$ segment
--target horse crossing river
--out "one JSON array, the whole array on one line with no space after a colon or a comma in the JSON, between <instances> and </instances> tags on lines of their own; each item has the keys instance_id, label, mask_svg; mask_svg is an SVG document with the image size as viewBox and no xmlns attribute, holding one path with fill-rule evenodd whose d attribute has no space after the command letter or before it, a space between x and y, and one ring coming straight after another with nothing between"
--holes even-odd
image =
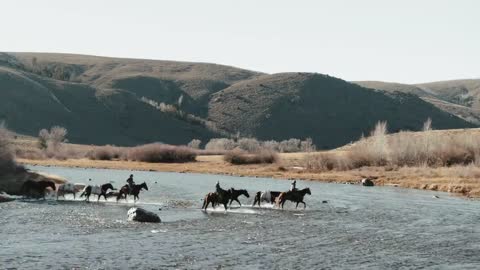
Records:
<instances>
[{"instance_id":1,"label":"horse crossing river","mask_svg":"<svg viewBox=\"0 0 480 270\"><path fill-rule=\"evenodd\" d=\"M270 179L191 174L43 167L30 167L30 169L63 176L73 182L98 185L110 182L117 188L124 185L126 177L133 172L136 183L147 182L149 190L142 192L136 205L156 213L162 218L161 224L127 222L126 212L133 204L133 198L116 204L115 200L86 203L67 194L66 200L50 198L44 201L17 201L0 204L0 268L37 269L40 264L43 268L58 269L72 268L107 269L127 268L152 269L318 269L322 268L355 269L429 268L480 269L480 202L451 196L447 194L387 187L368 188L354 185L329 184L297 180L298 189L309 187L312 195L305 197L306 210L294 210L295 204L287 201L284 211L270 207L251 207L256 192L264 190L288 190L290 182ZM243 207L234 206L226 212L220 206L214 211L200 211L203 196L214 189L218 180L224 188L248 189L251 198L240 197Z\"/></svg>"}]
</instances>

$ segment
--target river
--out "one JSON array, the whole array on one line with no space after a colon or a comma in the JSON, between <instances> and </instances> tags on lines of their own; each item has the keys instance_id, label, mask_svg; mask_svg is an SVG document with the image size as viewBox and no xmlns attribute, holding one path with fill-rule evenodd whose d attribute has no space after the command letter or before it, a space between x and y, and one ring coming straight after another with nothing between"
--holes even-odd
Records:
<instances>
[{"instance_id":1,"label":"river","mask_svg":"<svg viewBox=\"0 0 480 270\"><path fill-rule=\"evenodd\" d=\"M388 187L367 187L306 181L297 181L297 188L310 187L312 195L306 196L307 210L295 210L293 204L288 202L284 211L267 206L263 208L252 207L254 192L262 190L287 190L291 182L271 179L193 174L51 167L28 167L33 170L62 176L74 183L99 184L110 182L117 187L124 184L127 177L133 173L137 183L146 182L150 190L142 192L136 205L156 213L163 219L161 224L127 222L127 210L133 206L133 201L117 203L113 200L87 203L67 195L66 200L57 201L52 198L42 201L21 200L0 204L0 269L124 269L128 268L149 269L415 269L480 269L480 202L457 197L444 193ZM251 198L239 197L244 206L225 211L221 208L206 213L200 210L203 196L214 189L217 181L225 188L234 187L247 189Z\"/></svg>"}]
</instances>

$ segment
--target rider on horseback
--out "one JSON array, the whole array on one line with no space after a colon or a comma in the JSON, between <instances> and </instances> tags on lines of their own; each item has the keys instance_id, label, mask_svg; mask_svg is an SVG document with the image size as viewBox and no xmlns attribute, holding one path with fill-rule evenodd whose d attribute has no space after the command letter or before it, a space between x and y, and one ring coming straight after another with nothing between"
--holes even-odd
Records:
<instances>
[{"instance_id":1,"label":"rider on horseback","mask_svg":"<svg viewBox=\"0 0 480 270\"><path fill-rule=\"evenodd\" d=\"M134 187L135 183L133 179L133 174L131 174L129 178L126 181L128 185L129 191L130 194L133 189L133 185Z\"/></svg>"},{"instance_id":2,"label":"rider on horseback","mask_svg":"<svg viewBox=\"0 0 480 270\"><path fill-rule=\"evenodd\" d=\"M297 190L296 187L296 180L292 181L290 188L290 191L296 191Z\"/></svg>"}]
</instances>

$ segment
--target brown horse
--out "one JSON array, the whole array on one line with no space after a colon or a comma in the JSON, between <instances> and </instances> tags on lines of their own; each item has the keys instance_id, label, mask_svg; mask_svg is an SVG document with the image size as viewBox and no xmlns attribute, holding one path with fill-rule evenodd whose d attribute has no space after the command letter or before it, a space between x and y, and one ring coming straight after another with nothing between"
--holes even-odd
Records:
<instances>
[{"instance_id":1,"label":"brown horse","mask_svg":"<svg viewBox=\"0 0 480 270\"><path fill-rule=\"evenodd\" d=\"M24 197L38 198L37 199L41 198L45 199L45 190L49 187L54 191L56 190L55 183L52 181L45 180L39 181L28 180L22 185L21 192Z\"/></svg>"},{"instance_id":2,"label":"brown horse","mask_svg":"<svg viewBox=\"0 0 480 270\"><path fill-rule=\"evenodd\" d=\"M119 191L117 197L117 202L123 197L126 201L127 199L127 195L133 195L134 197L134 201L135 203L138 198L139 200L139 194L142 189L144 189L148 191L148 187L144 181L142 184L132 186L131 191L128 185L123 186Z\"/></svg>"},{"instance_id":3,"label":"brown horse","mask_svg":"<svg viewBox=\"0 0 480 270\"><path fill-rule=\"evenodd\" d=\"M211 204L213 209L218 202L218 194L215 192L210 192L205 196L204 201L202 208L205 212L209 204Z\"/></svg>"},{"instance_id":4,"label":"brown horse","mask_svg":"<svg viewBox=\"0 0 480 270\"><path fill-rule=\"evenodd\" d=\"M202 209L206 210L208 206L208 204L212 203L212 208L214 208L219 204L223 204L226 211L228 208L228 204L231 197L231 190L225 190L218 187L216 192L211 192L206 195L204 201L204 205L203 203Z\"/></svg>"},{"instance_id":5,"label":"brown horse","mask_svg":"<svg viewBox=\"0 0 480 270\"><path fill-rule=\"evenodd\" d=\"M298 208L298 203L303 203L304 205L304 209L306 208L306 204L303 200L305 195L307 194L311 195L311 192L309 188L304 188L306 189L299 190L295 190L286 192L282 192L278 197L276 203L277 201L277 207L280 207L281 204L282 209L283 209L285 202L288 200L296 203L296 208Z\"/></svg>"}]
</instances>

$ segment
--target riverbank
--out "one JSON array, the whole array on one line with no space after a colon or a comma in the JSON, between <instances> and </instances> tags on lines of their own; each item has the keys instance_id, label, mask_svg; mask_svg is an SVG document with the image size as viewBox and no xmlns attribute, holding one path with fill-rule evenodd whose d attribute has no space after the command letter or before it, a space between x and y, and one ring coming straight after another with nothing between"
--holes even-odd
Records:
<instances>
[{"instance_id":1,"label":"riverbank","mask_svg":"<svg viewBox=\"0 0 480 270\"><path fill-rule=\"evenodd\" d=\"M182 163L149 163L113 160L115 161L103 161L84 159L55 160L51 159L41 160L17 159L19 163L27 165L54 166L82 168L95 168L152 171L213 174L238 176L259 177L282 179L297 179L338 183L358 183L363 178L369 177L374 179L375 185L388 185L409 188L449 192L469 197L480 197L480 168L473 166L458 166L434 168L424 167L403 167L394 169L385 167L365 167L357 169L344 171L310 172L302 167L302 160L305 154L301 153L291 153L287 154L280 154L280 161L275 164L232 165L224 161L221 155L209 156L198 156L196 162Z\"/></svg>"}]
</instances>

